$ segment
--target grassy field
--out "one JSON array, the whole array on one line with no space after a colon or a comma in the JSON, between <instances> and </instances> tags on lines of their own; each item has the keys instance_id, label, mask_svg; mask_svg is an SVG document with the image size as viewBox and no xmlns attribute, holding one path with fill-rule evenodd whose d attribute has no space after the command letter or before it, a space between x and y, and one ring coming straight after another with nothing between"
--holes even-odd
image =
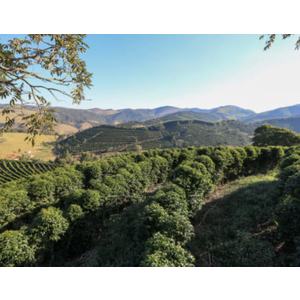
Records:
<instances>
[{"instance_id":1,"label":"grassy field","mask_svg":"<svg viewBox=\"0 0 300 300\"><path fill-rule=\"evenodd\" d=\"M53 155L52 151L56 137L54 136L45 135L37 136L35 145L33 148L31 144L24 140L27 134L23 133L4 133L0 138L0 159L6 158L11 159L15 159L23 154L27 151L31 151L30 155L33 155L34 158L41 159L45 161L54 160L55 156ZM19 148L22 151L18 152Z\"/></svg>"},{"instance_id":2,"label":"grassy field","mask_svg":"<svg viewBox=\"0 0 300 300\"><path fill-rule=\"evenodd\" d=\"M64 134L70 134L78 132L78 129L76 127L69 125L63 124L59 124L54 127L54 128L57 133L61 135Z\"/></svg>"}]
</instances>

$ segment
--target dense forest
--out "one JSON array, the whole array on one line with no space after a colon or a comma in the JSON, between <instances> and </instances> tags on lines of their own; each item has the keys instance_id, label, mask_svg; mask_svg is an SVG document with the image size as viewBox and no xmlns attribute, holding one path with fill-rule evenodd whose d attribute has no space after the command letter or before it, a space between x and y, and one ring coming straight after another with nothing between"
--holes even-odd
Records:
<instances>
[{"instance_id":1,"label":"dense forest","mask_svg":"<svg viewBox=\"0 0 300 300\"><path fill-rule=\"evenodd\" d=\"M166 150L150 150L146 152L126 154L71 166L58 166L54 170L0 184L0 266L195 266L206 266L200 253L209 253L217 266L283 266L292 266L299 265L298 253L300 236L298 217L300 210L298 194L300 162L300 151L298 147L260 147L247 146L238 148L224 147L207 147ZM243 212L240 216L235 215L239 222L220 227L215 222L227 219L226 215L220 216L215 215L210 224L214 230L227 230L221 234L227 237L226 243L210 237L204 245L202 233L209 234L208 228L201 230L203 218L200 212L207 210L206 200L218 189L242 177L268 173L272 169L276 189L267 188L273 192L272 197L249 197L254 193L244 192L242 199L231 198L231 205L243 200L244 210L223 208L227 215ZM264 239L260 236L245 231L246 226L252 227L267 222L275 228L272 239ZM258 194L265 190L269 183L264 181L255 189ZM251 206L252 219L242 217ZM237 231L233 224L240 224ZM278 244L282 250L278 252Z\"/></svg>"}]
</instances>

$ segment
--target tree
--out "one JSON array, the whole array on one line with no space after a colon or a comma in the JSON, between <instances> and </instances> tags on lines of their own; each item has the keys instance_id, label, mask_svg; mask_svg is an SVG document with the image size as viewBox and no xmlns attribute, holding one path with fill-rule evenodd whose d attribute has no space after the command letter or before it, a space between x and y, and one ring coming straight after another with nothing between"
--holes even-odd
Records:
<instances>
[{"instance_id":1,"label":"tree","mask_svg":"<svg viewBox=\"0 0 300 300\"><path fill-rule=\"evenodd\" d=\"M15 231L11 230L8 230L0 235L0 267L4 267L23 266L30 265L34 260L34 250L29 244L29 237L25 234L24 230Z\"/></svg>"},{"instance_id":2,"label":"tree","mask_svg":"<svg viewBox=\"0 0 300 300\"><path fill-rule=\"evenodd\" d=\"M270 34L269 33L268 38L266 42L266 46L264 48L265 51L269 49L271 47L275 40L276 36L276 34ZM297 40L297 42L295 44L295 50L299 50L300 48L300 36ZM282 34L282 38L284 39L288 38L292 36L292 34ZM260 36L260 39L264 39L265 35L261 35L263 36Z\"/></svg>"},{"instance_id":3,"label":"tree","mask_svg":"<svg viewBox=\"0 0 300 300\"><path fill-rule=\"evenodd\" d=\"M91 80L92 74L87 71L85 62L80 58L79 53L84 53L89 46L82 41L86 35L80 34L29 34L23 39L15 38L9 41L5 44L0 43L0 99L10 98L9 107L3 109L2 114L6 116L6 121L1 131L7 131L15 125L17 117L21 119L19 126L24 126L27 130L28 135L26 138L34 144L36 134L54 132L54 125L56 121L53 115L54 110L50 108L51 103L47 100L49 95L52 99L58 100L58 94L72 98L73 102L78 104L85 99L84 90L85 87L91 87ZM24 110L24 104L34 104L37 109L31 114L25 115ZM14 117L10 117L10 113L15 113L14 107L20 104L20 109ZM65 88L66 86L72 92L67 92ZM48 95L46 99L45 91Z\"/></svg>"},{"instance_id":4,"label":"tree","mask_svg":"<svg viewBox=\"0 0 300 300\"><path fill-rule=\"evenodd\" d=\"M94 161L100 160L99 159L95 154L88 152L84 153L82 153L80 159L80 163Z\"/></svg>"},{"instance_id":5,"label":"tree","mask_svg":"<svg viewBox=\"0 0 300 300\"><path fill-rule=\"evenodd\" d=\"M28 194L32 201L39 202L50 203L54 201L53 198L54 197L55 187L53 181L49 180L49 179L44 177L40 175L32 178L34 179L29 183L28 188Z\"/></svg>"},{"instance_id":6,"label":"tree","mask_svg":"<svg viewBox=\"0 0 300 300\"><path fill-rule=\"evenodd\" d=\"M42 208L40 212L36 216L32 222L31 229L37 243L42 242L46 243L58 241L61 237L67 230L69 225L68 220L64 218L61 209L57 208L51 206L47 208Z\"/></svg>"},{"instance_id":7,"label":"tree","mask_svg":"<svg viewBox=\"0 0 300 300\"><path fill-rule=\"evenodd\" d=\"M137 153L141 153L142 151L142 146L140 145L135 145L135 148Z\"/></svg>"},{"instance_id":8,"label":"tree","mask_svg":"<svg viewBox=\"0 0 300 300\"><path fill-rule=\"evenodd\" d=\"M181 245L175 243L173 239L166 236L158 232L159 233L155 233L153 237L147 241L146 246L146 251L145 256L141 264L142 267L193 267L194 258L188 251L181 247Z\"/></svg>"},{"instance_id":9,"label":"tree","mask_svg":"<svg viewBox=\"0 0 300 300\"><path fill-rule=\"evenodd\" d=\"M57 208L51 206L47 208L42 208L40 212L36 215L30 227L30 233L31 239L35 246L35 249L37 249L37 257L42 260L46 258L50 254L49 266L55 261L54 254L54 245L62 236L66 234L69 224L68 220L63 216L63 212L58 208Z\"/></svg>"},{"instance_id":10,"label":"tree","mask_svg":"<svg viewBox=\"0 0 300 300\"><path fill-rule=\"evenodd\" d=\"M268 124L264 124L264 125L257 127L254 132L253 143L254 146L262 147L271 146L285 146L289 147L290 146L299 145L300 143L300 135L299 135L294 132L293 131L278 127L273 126Z\"/></svg>"}]
</instances>

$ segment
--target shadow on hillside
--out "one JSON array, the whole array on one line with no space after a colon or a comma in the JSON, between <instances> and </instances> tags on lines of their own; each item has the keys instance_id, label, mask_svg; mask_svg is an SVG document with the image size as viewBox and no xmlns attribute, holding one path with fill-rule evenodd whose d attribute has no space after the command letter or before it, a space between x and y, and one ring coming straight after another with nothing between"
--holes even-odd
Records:
<instances>
[{"instance_id":1,"label":"shadow on hillside","mask_svg":"<svg viewBox=\"0 0 300 300\"><path fill-rule=\"evenodd\" d=\"M274 266L278 264L276 248L280 242L276 230L277 228L274 222L274 210L279 199L278 182L275 180L271 181L254 177L251 179L242 179L250 182L245 186L239 187L241 181L236 181L217 188L212 195L203 206L194 219L195 235L188 247L196 259L195 266Z\"/></svg>"}]
</instances>

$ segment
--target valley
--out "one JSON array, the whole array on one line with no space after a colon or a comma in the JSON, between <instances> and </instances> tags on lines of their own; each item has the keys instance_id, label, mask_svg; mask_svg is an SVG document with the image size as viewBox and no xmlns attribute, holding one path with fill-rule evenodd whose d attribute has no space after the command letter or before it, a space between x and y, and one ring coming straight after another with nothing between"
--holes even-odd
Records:
<instances>
[{"instance_id":1,"label":"valley","mask_svg":"<svg viewBox=\"0 0 300 300\"><path fill-rule=\"evenodd\" d=\"M258 114L252 111L234 106L226 106L208 110L195 108L191 109L182 109L174 107L161 107L154 109L126 109L122 110L82 109L72 109L55 107L56 112L54 114L57 121L55 128L56 134L62 137L59 141L59 146L55 141L57 137L53 136L38 136L37 146L31 155L38 159L47 160L54 160L58 153L67 150L76 156L82 152L91 152L97 154L111 154L134 151L144 151L157 148L162 149L193 146L243 146L251 144L254 129L266 123L300 132L299 109L298 105ZM20 127L17 132L11 132L5 133L0 146L0 157L15 159L20 157L19 149L33 150L24 140L26 135ZM27 114L31 113L33 108L28 106L25 110ZM262 117L271 117L278 116L276 118L259 121ZM11 117L16 117L19 113L17 107ZM4 117L0 117L0 124L4 121ZM118 125L110 125L116 123Z\"/></svg>"}]
</instances>

